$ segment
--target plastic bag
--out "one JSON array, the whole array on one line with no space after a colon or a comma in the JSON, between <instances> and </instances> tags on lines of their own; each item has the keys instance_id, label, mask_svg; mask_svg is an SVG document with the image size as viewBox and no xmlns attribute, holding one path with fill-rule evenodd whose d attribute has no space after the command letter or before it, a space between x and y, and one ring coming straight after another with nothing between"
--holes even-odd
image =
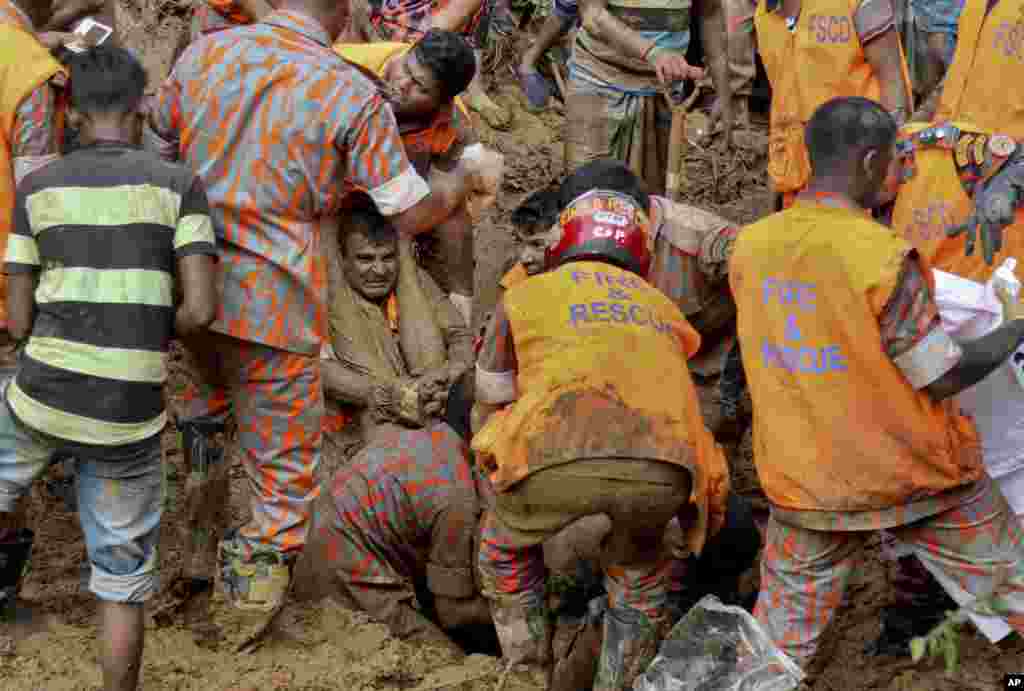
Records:
<instances>
[{"instance_id":1,"label":"plastic bag","mask_svg":"<svg viewBox=\"0 0 1024 691\"><path fill-rule=\"evenodd\" d=\"M982 440L984 463L990 475L996 479L1024 467L1024 394L1014 370L1024 365L1024 346L1011 355L1010 359L980 382L957 395L957 402L962 410L973 417ZM975 340L988 334L1002 323L1002 309L991 283L982 284L952 274L935 270L935 297L944 330L956 341L963 342Z\"/></svg>"},{"instance_id":2,"label":"plastic bag","mask_svg":"<svg viewBox=\"0 0 1024 691\"><path fill-rule=\"evenodd\" d=\"M793 691L805 676L798 666L772 642L771 638L751 615L740 607L723 605L716 597L709 595L701 599L675 626L662 643L659 652L646 672L634 681L633 691Z\"/></svg>"}]
</instances>

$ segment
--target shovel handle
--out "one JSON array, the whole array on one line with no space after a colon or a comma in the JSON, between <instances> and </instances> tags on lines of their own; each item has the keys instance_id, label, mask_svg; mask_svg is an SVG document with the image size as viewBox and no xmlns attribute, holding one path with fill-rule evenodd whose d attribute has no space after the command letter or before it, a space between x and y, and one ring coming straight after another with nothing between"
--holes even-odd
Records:
<instances>
[{"instance_id":1,"label":"shovel handle","mask_svg":"<svg viewBox=\"0 0 1024 691\"><path fill-rule=\"evenodd\" d=\"M680 201L683 182L683 158L686 142L685 131L686 119L689 103L682 99L681 83L674 84L667 90L665 95L671 107L672 115L666 176L666 196L672 201Z\"/></svg>"}]
</instances>

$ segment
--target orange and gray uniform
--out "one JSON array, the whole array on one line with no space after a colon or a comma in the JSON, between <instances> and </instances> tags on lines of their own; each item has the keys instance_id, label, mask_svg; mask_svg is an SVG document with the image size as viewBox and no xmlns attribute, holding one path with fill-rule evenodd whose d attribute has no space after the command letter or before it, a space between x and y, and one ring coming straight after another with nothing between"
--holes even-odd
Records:
<instances>
[{"instance_id":1,"label":"orange and gray uniform","mask_svg":"<svg viewBox=\"0 0 1024 691\"><path fill-rule=\"evenodd\" d=\"M322 233L334 230L346 197L355 190L366 192L386 217L408 210L430 192L406 158L392 112L369 81L332 51L327 31L308 15L280 10L253 25L206 36L188 47L161 89L149 119L149 141L167 157L180 159L202 178L208 192L221 261L218 276L219 305L210 352L197 353L205 377L188 392L186 420L223 420L233 411L254 497L252 519L239 532L239 545L246 556L256 549L296 554L304 544L310 506L318 491L314 475L320 459L324 405L318 353L326 336L326 273L320 246Z\"/></svg>"},{"instance_id":2,"label":"orange and gray uniform","mask_svg":"<svg viewBox=\"0 0 1024 691\"><path fill-rule=\"evenodd\" d=\"M308 544L296 571L301 589L312 586L312 593L334 597L344 604L359 606L399 636L412 635L424 622L402 610L404 604L418 609L416 586L423 585L434 595L457 599L477 596L474 562L479 516L489 491L488 483L473 468L465 442L445 423L437 422L423 429L390 428L327 481L315 509ZM311 585L302 581L312 576Z\"/></svg>"},{"instance_id":3,"label":"orange and gray uniform","mask_svg":"<svg viewBox=\"0 0 1024 691\"><path fill-rule=\"evenodd\" d=\"M806 664L840 604L870 532L885 528L912 549L928 569L945 575L973 597L996 590L1008 607L1010 624L1024 631L1024 533L984 474L976 428L948 401L936 403L924 389L958 364L962 352L940 327L929 265L906 242L859 211L800 200L793 207L745 228L736 244L729 276L737 302L739 335L754 404L754 457L764 489L773 506L762 565L761 591L755 614L784 651Z\"/></svg>"},{"instance_id":4,"label":"orange and gray uniform","mask_svg":"<svg viewBox=\"0 0 1024 691\"><path fill-rule=\"evenodd\" d=\"M61 122L58 95L50 80L63 73L61 66L36 39L33 25L28 16L10 0L0 0L0 242L5 243L10 230L16 184L28 174L57 154ZM0 294L0 329L6 329L6 306L4 289Z\"/></svg>"},{"instance_id":5,"label":"orange and gray uniform","mask_svg":"<svg viewBox=\"0 0 1024 691\"><path fill-rule=\"evenodd\" d=\"M782 0L760 0L755 16L757 42L772 89L770 120L768 170L777 193L788 195L787 202L806 185L810 174L810 164L804 141L805 126L815 111L828 100L840 97L864 97L878 102L882 93L881 83L868 61L863 49L869 42L894 28L894 17L890 0L819 0L805 5L794 21L782 16ZM912 103L909 75L904 63L902 69L908 104Z\"/></svg>"},{"instance_id":6,"label":"orange and gray uniform","mask_svg":"<svg viewBox=\"0 0 1024 691\"><path fill-rule=\"evenodd\" d=\"M1007 257L1024 258L1024 211L1018 208L1014 223L1003 230L1003 247L991 266L985 263L981 252L965 255L965 236L947 237L945 229L964 222L974 208L970 190L993 173L1006 158L998 156L1001 145L1009 145L1002 153L1024 146L1024 58L1013 37L1024 35L1023 0L1000 0L994 4L983 0L967 0L960 22L960 35L954 59L945 79L935 117L929 125L910 125L903 131L906 178L899 191L893 213L893 225L935 268L983 283ZM999 75L999 79L986 79L981 75Z\"/></svg>"},{"instance_id":7,"label":"orange and gray uniform","mask_svg":"<svg viewBox=\"0 0 1024 691\"><path fill-rule=\"evenodd\" d=\"M521 509L557 478L565 482L578 474L576 489L606 480L629 492L631 484L666 485L664 520L659 526L651 509L648 526L612 526L652 532L659 543L666 522L684 506L693 520L686 525L686 545L696 554L721 524L729 482L723 456L704 426L685 361L698 347L699 338L668 298L638 276L604 263L574 262L514 285L505 294L488 329L477 370L478 400L502 395L496 389L515 388L511 405L495 413L474 438L473 448L496 489L495 509L485 516L480 554L484 593L491 597L531 597L542 592L544 571L539 542L586 513L552 510L557 515L549 522L540 515L524 520ZM608 567L605 572L611 605L635 608L657 620L665 602L669 561L664 555L656 562ZM688 472L694 484L689 498L671 492L674 473ZM567 507L586 504L592 498L565 494Z\"/></svg>"}]
</instances>

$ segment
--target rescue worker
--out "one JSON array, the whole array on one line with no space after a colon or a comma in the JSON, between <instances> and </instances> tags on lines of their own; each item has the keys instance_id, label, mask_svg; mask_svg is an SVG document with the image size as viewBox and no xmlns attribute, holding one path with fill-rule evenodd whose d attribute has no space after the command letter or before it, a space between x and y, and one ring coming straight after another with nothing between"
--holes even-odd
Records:
<instances>
[{"instance_id":1,"label":"rescue worker","mask_svg":"<svg viewBox=\"0 0 1024 691\"><path fill-rule=\"evenodd\" d=\"M474 566L480 513L487 500L488 482L474 470L465 441L446 423L435 421L422 428L412 429L391 425L325 483L315 506L308 544L296 565L295 592L300 601L331 597L344 606L364 610L398 637L452 645L444 631L464 626L490 623L490 612L475 583ZM432 595L433 602L424 602L417 594L417 589Z\"/></svg>"},{"instance_id":2,"label":"rescue worker","mask_svg":"<svg viewBox=\"0 0 1024 691\"><path fill-rule=\"evenodd\" d=\"M473 364L472 335L458 311L427 273L415 265L406 243L400 243L396 231L368 200L349 213L343 234L335 243L324 242L331 251L340 250L326 261L338 263L340 279L329 291L329 338L321 352L321 367L328 407L332 414L336 408L348 423L335 424L324 444L361 445L374 435L374 428L388 423L421 428L446 414L449 392ZM445 347L445 357L427 372L414 375L403 353L399 321L414 321L410 336L421 336L424 330L438 330ZM406 304L409 291L421 292L429 311L412 311ZM328 478L334 469L325 469ZM341 458L352 455L342 451Z\"/></svg>"},{"instance_id":3,"label":"rescue worker","mask_svg":"<svg viewBox=\"0 0 1024 691\"><path fill-rule=\"evenodd\" d=\"M698 13L689 0L648 0L640 4L620 0L581 0L578 7L582 26L577 32L569 65L566 100L565 155L567 172L597 158L612 157L627 163L655 195L665 191L671 112L664 90L681 81L702 78L704 71L688 64L685 57L689 41L691 20L700 20L704 52L715 90L725 97L727 131L725 141L730 141L733 119L725 41L724 16L720 0L703 3Z\"/></svg>"},{"instance_id":4,"label":"rescue worker","mask_svg":"<svg viewBox=\"0 0 1024 691\"><path fill-rule=\"evenodd\" d=\"M481 115L491 128L502 130L508 128L513 120L511 114L491 99L483 89L480 71L483 53L492 29L500 19L500 13L508 11L499 0L402 0L385 2L381 0L354 0L352 21L346 41L371 43L380 42L417 42L431 29L458 32L471 44L475 55L477 74L467 88L464 98L467 106Z\"/></svg>"},{"instance_id":5,"label":"rescue worker","mask_svg":"<svg viewBox=\"0 0 1024 691\"><path fill-rule=\"evenodd\" d=\"M551 641L544 600L544 567L539 543L581 517L604 514L612 529L600 552L609 600L595 690L626 689L653 656L666 619L666 588L671 561L661 545L666 526L677 514L686 546L697 555L722 523L729 479L723 456L704 426L685 360L698 349L700 339L672 302L644 279L650 263L646 193L634 192L639 200L619 189L594 187L568 205L560 216L558 237L547 249L546 272L507 289L489 325L476 369L476 398L484 424L472 441L478 464L488 472L496 493L494 508L485 514L479 560L482 588L491 608L504 656L510 665L525 664L531 677L546 673L551 661Z\"/></svg>"},{"instance_id":6,"label":"rescue worker","mask_svg":"<svg viewBox=\"0 0 1024 691\"><path fill-rule=\"evenodd\" d=\"M967 0L960 22L960 36L953 62L944 80L919 111L901 139L901 150L906 158L902 182L893 213L893 225L935 268L981 282L987 281L995 267L1009 256L1024 259L1024 226L1016 212L1024 201L1024 146L1024 83L1012 76L1023 73L1013 51L1002 48L1008 26L1015 26L1024 4L1019 0ZM982 254L974 253L976 237L981 239ZM979 78L982 73L1000 75L998 79Z\"/></svg>"},{"instance_id":7,"label":"rescue worker","mask_svg":"<svg viewBox=\"0 0 1024 691\"><path fill-rule=\"evenodd\" d=\"M330 49L347 22L348 3L331 0L284 0L280 8L255 25L207 35L187 48L160 91L149 117L149 141L169 159L180 158L201 176L207 188L218 238L220 311L205 341L188 345L202 377L188 388L182 423L189 466L196 475L195 505L203 506L204 483L217 459L213 454L194 458L194 437L209 437L209 426L223 424L231 412L237 424L240 450L253 494L251 519L220 542L219 561L227 596L233 608L263 616L278 610L289 583L289 566L305 542L322 442L323 395L319 352L326 334L325 269L319 249L324 232L331 231L348 192L363 189L399 232L410 235L430 229L449 216L476 178L464 159L451 174L433 175L430 188L408 162L392 112L371 83ZM204 556L188 576L208 580L217 536L200 527L189 550ZM212 135L206 123L219 123Z\"/></svg>"},{"instance_id":8,"label":"rescue worker","mask_svg":"<svg viewBox=\"0 0 1024 691\"><path fill-rule=\"evenodd\" d=\"M722 118L728 105L733 105L732 115L734 122L742 127L749 126L749 99L756 74L755 55L751 32L748 25L752 23L754 6L750 0L723 0L728 72L732 102L727 98L716 98L712 111L713 124L724 125ZM552 88L550 83L539 71L540 61L547 51L568 32L580 22L577 0L553 0L549 15L539 30L534 40L523 54L517 72L519 83L531 110L538 111L546 107Z\"/></svg>"},{"instance_id":9,"label":"rescue worker","mask_svg":"<svg viewBox=\"0 0 1024 691\"><path fill-rule=\"evenodd\" d=\"M335 44L334 49L343 58L367 70L379 79L380 88L389 95L407 155L419 174L427 179L433 166L449 169L462 157L479 157L484 151L468 113L458 97L472 80L476 70L472 48L464 38L454 32L432 29L415 43L379 43ZM467 324L471 323L474 271L473 222L465 205L431 232L419 236L417 245L421 261L434 280L443 287L460 310Z\"/></svg>"},{"instance_id":10,"label":"rescue worker","mask_svg":"<svg viewBox=\"0 0 1024 691\"><path fill-rule=\"evenodd\" d=\"M999 47L1005 22L1016 22L1022 2L967 1L960 24L963 37L945 79L901 133L902 179L893 212L893 226L934 268L982 283L989 281L996 266L1009 256L1024 260L1024 234L1016 210L1024 200L1018 191L1024 183L1024 161L1018 144L1024 137L1024 119L1018 116L1017 104L1024 103L1024 93L1008 75L1021 72L1017 61ZM939 619L950 598L913 557L899 557L893 582L896 598L882 613L882 631L875 646L876 650L907 654L909 639L924 632ZM951 15L943 25L948 30L942 34L952 55L958 21ZM970 227L970 233L948 236L947 230ZM1003 75L999 80L978 79L981 72ZM999 432L982 439L987 445L999 443ZM982 252L975 251L976 231L981 231ZM952 12L942 2L931 13Z\"/></svg>"},{"instance_id":11,"label":"rescue worker","mask_svg":"<svg viewBox=\"0 0 1024 691\"><path fill-rule=\"evenodd\" d=\"M801 0L759 0L755 16L756 40L772 89L770 118L768 170L777 195L776 208L788 207L810 178L810 168L803 138L805 125L819 106L834 97L861 96L879 101L901 125L908 118L912 104L911 86L897 31L892 0L833 0L817 1L805 7Z\"/></svg>"},{"instance_id":12,"label":"rescue worker","mask_svg":"<svg viewBox=\"0 0 1024 691\"><path fill-rule=\"evenodd\" d=\"M738 330L754 405L754 458L762 484L772 506L762 564L761 592L754 614L779 646L802 666L809 662L842 600L844 592L871 532L886 529L931 568L946 575L974 597L992 593L1008 611L1007 620L1017 631L1024 631L1024 533L983 471L977 431L950 398L990 374L1024 339L1024 310L1011 304L1006 324L982 339L957 345L944 332L933 296L929 262L897 234L873 221L868 213L895 193L897 121L878 103L855 97L830 100L812 115L805 134L813 177L791 208L746 227L737 240L730 267L730 282L738 305Z\"/></svg>"}]
</instances>

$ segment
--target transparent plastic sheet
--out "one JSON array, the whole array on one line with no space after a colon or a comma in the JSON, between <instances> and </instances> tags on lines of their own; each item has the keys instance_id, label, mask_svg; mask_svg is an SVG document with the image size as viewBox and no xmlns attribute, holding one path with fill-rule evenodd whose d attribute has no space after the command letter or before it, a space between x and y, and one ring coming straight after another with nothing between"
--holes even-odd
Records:
<instances>
[{"instance_id":1,"label":"transparent plastic sheet","mask_svg":"<svg viewBox=\"0 0 1024 691\"><path fill-rule=\"evenodd\" d=\"M701 599L675 626L663 641L657 655L646 672L634 681L633 691L793 691L805 676L797 665L773 643L769 636L755 619L740 607L723 605L716 597L709 595Z\"/></svg>"}]
</instances>

